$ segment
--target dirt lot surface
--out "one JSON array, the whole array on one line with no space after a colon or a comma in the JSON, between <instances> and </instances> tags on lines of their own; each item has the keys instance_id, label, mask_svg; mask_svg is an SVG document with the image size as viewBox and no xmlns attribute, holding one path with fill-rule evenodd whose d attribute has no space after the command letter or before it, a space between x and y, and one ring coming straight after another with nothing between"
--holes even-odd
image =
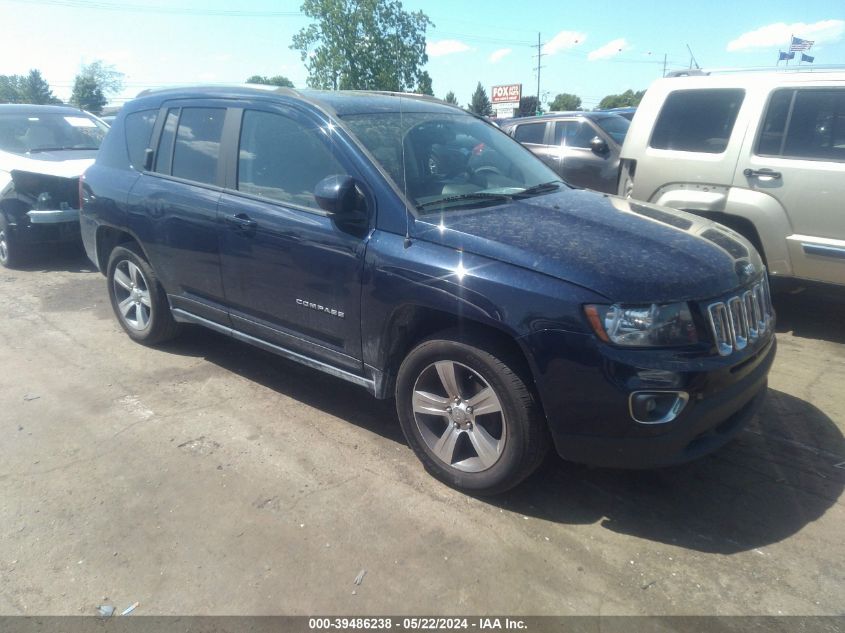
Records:
<instances>
[{"instance_id":1,"label":"dirt lot surface","mask_svg":"<svg viewBox=\"0 0 845 633\"><path fill-rule=\"evenodd\" d=\"M0 614L92 614L98 604L140 604L135 614L748 614L842 614L845 610L845 440L845 299L820 291L778 297L780 350L770 378L770 395L759 420L722 451L691 465L653 472L626 472L584 468L553 459L520 488L496 500L475 499L449 489L427 475L404 442L390 402L375 401L360 389L203 330L190 330L176 342L155 350L130 342L112 316L103 280L79 254L58 254L18 271L0 270Z\"/></svg>"}]
</instances>

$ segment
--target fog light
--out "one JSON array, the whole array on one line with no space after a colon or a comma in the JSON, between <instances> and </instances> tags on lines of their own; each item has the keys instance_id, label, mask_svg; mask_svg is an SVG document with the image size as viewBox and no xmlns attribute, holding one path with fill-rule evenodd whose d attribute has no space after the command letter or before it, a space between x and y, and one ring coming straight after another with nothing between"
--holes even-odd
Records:
<instances>
[{"instance_id":1,"label":"fog light","mask_svg":"<svg viewBox=\"0 0 845 633\"><path fill-rule=\"evenodd\" d=\"M631 393L629 400L629 409L631 417L636 421L643 424L660 424L670 422L680 414L687 404L689 397L687 392L679 391L648 392L640 391Z\"/></svg>"}]
</instances>

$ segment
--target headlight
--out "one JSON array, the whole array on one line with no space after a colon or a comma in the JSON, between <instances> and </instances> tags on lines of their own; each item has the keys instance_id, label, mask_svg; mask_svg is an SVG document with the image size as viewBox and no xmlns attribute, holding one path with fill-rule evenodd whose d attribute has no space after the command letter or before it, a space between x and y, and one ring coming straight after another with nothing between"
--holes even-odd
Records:
<instances>
[{"instance_id":1,"label":"headlight","mask_svg":"<svg viewBox=\"0 0 845 633\"><path fill-rule=\"evenodd\" d=\"M601 340L623 346L644 347L688 345L698 341L697 331L687 302L660 305L654 304L644 306L602 305L585 305L584 311L593 329Z\"/></svg>"}]
</instances>

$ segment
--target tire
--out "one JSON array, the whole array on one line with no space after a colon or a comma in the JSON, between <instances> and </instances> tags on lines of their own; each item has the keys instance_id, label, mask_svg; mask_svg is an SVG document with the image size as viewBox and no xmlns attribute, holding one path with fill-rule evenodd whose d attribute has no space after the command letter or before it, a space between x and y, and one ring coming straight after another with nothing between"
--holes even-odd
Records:
<instances>
[{"instance_id":1,"label":"tire","mask_svg":"<svg viewBox=\"0 0 845 633\"><path fill-rule=\"evenodd\" d=\"M520 363L493 341L480 336L469 336L451 331L441 333L422 342L409 353L400 366L396 388L397 413L406 439L428 472L444 483L465 492L483 495L499 494L519 484L540 465L550 446L548 430L540 409L519 368Z\"/></svg>"},{"instance_id":2,"label":"tire","mask_svg":"<svg viewBox=\"0 0 845 633\"><path fill-rule=\"evenodd\" d=\"M122 328L134 341L147 345L157 345L173 338L179 334L179 326L173 318L167 297L152 268L146 260L138 246L130 242L114 248L110 256L107 271L107 282L109 297L115 314Z\"/></svg>"},{"instance_id":3,"label":"tire","mask_svg":"<svg viewBox=\"0 0 845 633\"><path fill-rule=\"evenodd\" d=\"M19 251L20 246L14 236L9 230L8 224L4 216L0 215L0 265L6 268L14 268L19 264L21 259Z\"/></svg>"}]
</instances>

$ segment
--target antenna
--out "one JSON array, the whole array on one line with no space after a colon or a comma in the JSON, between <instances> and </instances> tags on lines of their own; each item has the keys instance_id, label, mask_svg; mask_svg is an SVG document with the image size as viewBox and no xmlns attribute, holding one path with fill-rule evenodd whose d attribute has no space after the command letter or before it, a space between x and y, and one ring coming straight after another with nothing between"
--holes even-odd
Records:
<instances>
[{"instance_id":1,"label":"antenna","mask_svg":"<svg viewBox=\"0 0 845 633\"><path fill-rule=\"evenodd\" d=\"M690 69L692 69L694 64L696 69L700 70L700 66L699 66L689 45L690 44L686 44L686 46L689 52L691 57L690 64Z\"/></svg>"}]
</instances>

